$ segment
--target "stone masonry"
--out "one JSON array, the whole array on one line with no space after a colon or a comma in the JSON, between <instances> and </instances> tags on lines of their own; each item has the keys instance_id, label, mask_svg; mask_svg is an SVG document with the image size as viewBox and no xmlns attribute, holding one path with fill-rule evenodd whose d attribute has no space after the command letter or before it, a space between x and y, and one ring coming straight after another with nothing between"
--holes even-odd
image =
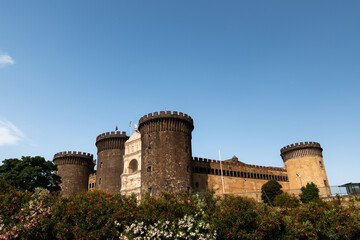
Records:
<instances>
[{"instance_id":1,"label":"stone masonry","mask_svg":"<svg viewBox=\"0 0 360 240\"><path fill-rule=\"evenodd\" d=\"M97 171L93 170L95 164L92 155L84 153L70 152L62 152L55 154L53 162L58 166L58 174L63 178L61 186L63 194L74 194L86 190L98 189L111 193L120 192L125 195L136 194L138 198L148 192L154 196L158 195L163 191L176 192L192 188L196 191L201 191L207 189L213 189L216 194L230 193L246 195L260 200L261 195L260 191L263 184L270 180L277 180L285 190L297 189L298 193L300 188L313 181L320 189L320 194L325 195L331 194L322 154L323 150L319 143L313 142L298 143L289 145L281 149L281 156L284 162L285 167L269 167L247 164L238 160L236 156L230 159L222 161L203 158L193 157L191 144L192 134L194 127L193 119L186 114L176 112L164 111L159 113L155 112L144 116L139 120L139 132L136 128L130 139L125 132L110 132L99 135L96 139L96 145L98 150Z\"/></svg>"}]
</instances>

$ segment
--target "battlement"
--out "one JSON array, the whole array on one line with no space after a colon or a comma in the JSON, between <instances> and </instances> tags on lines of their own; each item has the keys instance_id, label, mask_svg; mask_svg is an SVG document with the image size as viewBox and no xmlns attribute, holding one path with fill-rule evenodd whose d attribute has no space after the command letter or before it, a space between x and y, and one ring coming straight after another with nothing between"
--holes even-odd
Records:
<instances>
[{"instance_id":1,"label":"battlement","mask_svg":"<svg viewBox=\"0 0 360 240\"><path fill-rule=\"evenodd\" d=\"M272 180L283 181L288 182L287 171L285 168L272 167L268 167L255 165L251 165L240 162L234 162L234 158L224 161L215 160L211 159L201 158L194 157L192 164L193 173L202 174L224 176L233 177L248 178L264 180ZM220 165L220 161L222 165L222 170Z\"/></svg>"},{"instance_id":2,"label":"battlement","mask_svg":"<svg viewBox=\"0 0 360 240\"><path fill-rule=\"evenodd\" d=\"M292 144L284 147L280 150L281 154L280 154L284 162L289 159L302 157L311 156L318 156L322 157L322 149L320 144L316 142L301 142L299 143Z\"/></svg>"},{"instance_id":3,"label":"battlement","mask_svg":"<svg viewBox=\"0 0 360 240\"><path fill-rule=\"evenodd\" d=\"M53 161L55 165L85 165L89 167L89 168L93 168L94 167L93 162L93 154L83 152L69 151L63 151L65 152L60 152L55 154L53 158Z\"/></svg>"},{"instance_id":4,"label":"battlement","mask_svg":"<svg viewBox=\"0 0 360 240\"><path fill-rule=\"evenodd\" d=\"M161 111L160 113L156 112L152 114L151 113L142 117L139 121L139 126L138 128L141 134L148 134L153 132L170 131L189 133L191 133L194 128L193 121L191 117L186 114L182 113L167 111L168 112Z\"/></svg>"},{"instance_id":5,"label":"battlement","mask_svg":"<svg viewBox=\"0 0 360 240\"><path fill-rule=\"evenodd\" d=\"M319 143L309 141L311 142L302 142L289 145L286 146L281 149L280 151L282 154L287 152L290 151L297 149L312 148L320 148L322 151L322 149Z\"/></svg>"},{"instance_id":6,"label":"battlement","mask_svg":"<svg viewBox=\"0 0 360 240\"><path fill-rule=\"evenodd\" d=\"M125 138L129 137L127 136L125 131L119 132L121 131L113 131L109 132L103 133L97 136L96 141L97 142L104 139L111 138Z\"/></svg>"},{"instance_id":7,"label":"battlement","mask_svg":"<svg viewBox=\"0 0 360 240\"><path fill-rule=\"evenodd\" d=\"M268 170L281 171L285 172L286 170L286 169L278 167L271 167L256 165L247 164L239 161L235 162L234 160L234 156L232 159L230 159L222 161L221 162L222 165L237 166L251 168ZM201 163L215 163L220 165L220 160L216 160L210 159L205 158L193 157L192 161L194 162Z\"/></svg>"},{"instance_id":8,"label":"battlement","mask_svg":"<svg viewBox=\"0 0 360 240\"><path fill-rule=\"evenodd\" d=\"M189 116L188 115L181 112L173 111L174 112L168 111L160 111L160 113L156 112L147 114L140 118L139 122L139 126L144 122L155 119L162 118L175 118L184 120L190 122L192 125L193 123L193 119Z\"/></svg>"},{"instance_id":9,"label":"battlement","mask_svg":"<svg viewBox=\"0 0 360 240\"><path fill-rule=\"evenodd\" d=\"M84 152L68 151L63 151L65 152L60 152L55 154L53 159L67 157L71 156L72 157L84 158L93 160L93 154L88 153Z\"/></svg>"}]
</instances>

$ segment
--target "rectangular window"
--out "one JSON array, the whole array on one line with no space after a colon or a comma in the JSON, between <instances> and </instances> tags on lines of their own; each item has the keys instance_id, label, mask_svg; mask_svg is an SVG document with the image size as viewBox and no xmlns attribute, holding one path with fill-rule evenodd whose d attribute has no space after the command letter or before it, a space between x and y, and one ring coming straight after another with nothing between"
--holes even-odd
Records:
<instances>
[{"instance_id":1,"label":"rectangular window","mask_svg":"<svg viewBox=\"0 0 360 240\"><path fill-rule=\"evenodd\" d=\"M327 181L325 179L324 182L325 187L327 187Z\"/></svg>"},{"instance_id":2,"label":"rectangular window","mask_svg":"<svg viewBox=\"0 0 360 240\"><path fill-rule=\"evenodd\" d=\"M148 166L147 168L147 172L151 172L152 170L151 166Z\"/></svg>"}]
</instances>

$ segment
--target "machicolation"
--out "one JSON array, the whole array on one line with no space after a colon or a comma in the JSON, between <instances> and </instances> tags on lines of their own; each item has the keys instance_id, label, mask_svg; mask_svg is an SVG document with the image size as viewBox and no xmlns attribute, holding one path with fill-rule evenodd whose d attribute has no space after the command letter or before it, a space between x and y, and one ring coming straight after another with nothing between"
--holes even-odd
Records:
<instances>
[{"instance_id":1,"label":"machicolation","mask_svg":"<svg viewBox=\"0 0 360 240\"><path fill-rule=\"evenodd\" d=\"M192 132L194 128L194 121L189 115L175 111L160 111L145 115L139 119L138 126L132 136L128 136L125 132L115 131L103 133L97 136L95 143L97 150L97 168L94 172L95 161L92 154L80 152L65 152L55 153L53 161L58 167L58 173L62 178L62 194L74 194L88 189L90 190L97 189L112 193L130 194L135 193L139 197L148 192L154 196L158 195L163 191L175 192L192 188L197 192L207 189L213 189L216 194L232 193L243 194L260 200L262 185L270 180L278 180L284 190L300 189L303 183L314 182L328 194L330 190L322 157L322 148L318 142L304 142L292 144L281 148L280 153L285 167L276 167L255 165L242 162L235 156L223 161L192 156ZM214 148L208 150L214 152Z\"/></svg>"},{"instance_id":2,"label":"machicolation","mask_svg":"<svg viewBox=\"0 0 360 240\"><path fill-rule=\"evenodd\" d=\"M281 154L280 154L284 161L288 160L289 159L300 157L311 156L311 155L318 156L322 157L322 149L320 144L316 142L299 142L301 143L297 143L289 145L288 145L280 150Z\"/></svg>"}]
</instances>

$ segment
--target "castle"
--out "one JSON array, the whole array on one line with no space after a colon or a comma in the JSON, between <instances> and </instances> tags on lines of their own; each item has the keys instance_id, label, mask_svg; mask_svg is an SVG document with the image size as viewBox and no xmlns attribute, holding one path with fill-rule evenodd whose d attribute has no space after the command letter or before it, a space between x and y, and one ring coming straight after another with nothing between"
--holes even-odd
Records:
<instances>
[{"instance_id":1,"label":"castle","mask_svg":"<svg viewBox=\"0 0 360 240\"><path fill-rule=\"evenodd\" d=\"M57 174L62 178L61 188L63 195L75 194L83 191L97 189L111 193L120 192L125 195L136 194L139 198L147 192L155 196L164 191L173 192L192 189L198 191L209 189L214 189L216 194L231 193L244 194L259 200L262 185L272 179L277 180L282 186L284 190L294 189L298 190L307 183L314 182L320 189L320 194L330 195L330 190L322 155L322 149L319 143L313 142L307 142L288 145L280 150L285 166L281 168L251 165L239 161L237 157L222 161L203 158L193 157L191 142L194 126L192 118L186 114L176 112L162 111L163 112L145 115L139 120L138 127L130 137L124 132L115 131L101 134L96 138L97 156L97 162L93 158L93 154L77 152L59 152L54 155L53 162L58 168ZM93 170L97 163L97 170Z\"/></svg>"}]
</instances>

